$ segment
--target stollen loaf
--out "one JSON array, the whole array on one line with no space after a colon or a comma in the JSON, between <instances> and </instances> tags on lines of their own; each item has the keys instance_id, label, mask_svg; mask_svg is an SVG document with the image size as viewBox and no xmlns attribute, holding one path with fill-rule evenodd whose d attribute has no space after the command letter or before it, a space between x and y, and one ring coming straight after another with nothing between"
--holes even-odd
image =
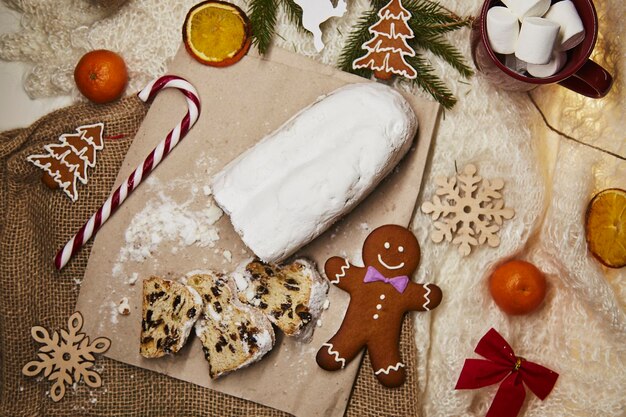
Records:
<instances>
[{"instance_id":1,"label":"stollen loaf","mask_svg":"<svg viewBox=\"0 0 626 417\"><path fill-rule=\"evenodd\" d=\"M280 262L323 232L365 198L402 158L410 148L417 129L417 118L409 103L396 91L384 85L373 83L359 83L342 87L320 98L231 162L211 179L211 188L216 202L230 217L231 222L245 244L264 262Z\"/></svg>"}]
</instances>

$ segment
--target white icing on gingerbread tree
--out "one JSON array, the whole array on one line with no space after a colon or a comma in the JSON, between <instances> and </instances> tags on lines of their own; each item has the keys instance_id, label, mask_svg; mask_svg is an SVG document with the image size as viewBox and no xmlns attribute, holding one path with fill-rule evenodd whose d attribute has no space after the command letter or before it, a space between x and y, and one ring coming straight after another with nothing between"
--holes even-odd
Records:
<instances>
[{"instance_id":1,"label":"white icing on gingerbread tree","mask_svg":"<svg viewBox=\"0 0 626 417\"><path fill-rule=\"evenodd\" d=\"M501 191L505 182L501 179L488 180L476 175L478 169L470 163L464 169L462 173L450 178L442 177L435 178L435 182L439 187L431 202L426 202L422 204L421 208L424 213L431 214L435 229L430 235L433 242L438 243L445 240L459 245L458 251L465 256L470 254L472 247L486 243L492 247L496 247L501 243L498 234L504 219L511 219L514 215L514 209L504 207Z\"/></svg>"}]
</instances>

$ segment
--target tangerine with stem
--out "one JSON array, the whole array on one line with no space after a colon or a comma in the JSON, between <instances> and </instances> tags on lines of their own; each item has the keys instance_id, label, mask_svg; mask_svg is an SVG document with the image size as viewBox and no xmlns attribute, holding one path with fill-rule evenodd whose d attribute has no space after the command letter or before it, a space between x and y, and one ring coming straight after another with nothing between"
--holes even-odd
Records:
<instances>
[{"instance_id":1,"label":"tangerine with stem","mask_svg":"<svg viewBox=\"0 0 626 417\"><path fill-rule=\"evenodd\" d=\"M94 102L101 104L111 102L121 97L125 90L128 80L128 74L124 60L117 53L107 50L94 50L84 55L79 61L75 68L74 77L77 86L79 90L85 97Z\"/></svg>"}]
</instances>

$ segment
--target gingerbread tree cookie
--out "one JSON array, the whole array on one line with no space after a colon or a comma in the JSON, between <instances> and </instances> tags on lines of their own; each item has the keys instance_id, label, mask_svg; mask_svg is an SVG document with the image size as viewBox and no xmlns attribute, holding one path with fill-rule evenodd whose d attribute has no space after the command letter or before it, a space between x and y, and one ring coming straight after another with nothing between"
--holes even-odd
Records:
<instances>
[{"instance_id":1,"label":"gingerbread tree cookie","mask_svg":"<svg viewBox=\"0 0 626 417\"><path fill-rule=\"evenodd\" d=\"M399 343L403 316L409 311L425 311L432 310L440 304L442 296L440 288L433 284L418 284L411 281L410 276L417 269L420 259L420 249L416 238L408 229L397 225L386 225L373 230L365 240L362 252L365 267L354 266L345 259L338 257L332 257L325 263L325 273L332 283L350 294L350 303L339 330L328 342L323 344L317 354L317 364L327 371L335 371L344 368L364 347L368 349L375 375L382 384L388 387L398 387L404 383L406 375L399 351Z\"/></svg>"},{"instance_id":2,"label":"gingerbread tree cookie","mask_svg":"<svg viewBox=\"0 0 626 417\"><path fill-rule=\"evenodd\" d=\"M361 47L368 52L353 62L353 69L367 68L373 70L376 78L385 80L391 78L395 74L411 79L416 78L417 72L406 60L405 56L414 57L416 52L407 44L407 39L414 38L414 34L408 23L411 17L411 13L403 7L400 0L392 0L378 12L379 20L367 30L374 36Z\"/></svg>"},{"instance_id":3,"label":"gingerbread tree cookie","mask_svg":"<svg viewBox=\"0 0 626 417\"><path fill-rule=\"evenodd\" d=\"M96 163L96 151L102 150L104 145L103 138L104 123L96 123L96 124L81 126L76 129L78 133L64 134L59 137L60 143L45 145L46 154L29 156L27 160L45 171L42 180L51 189L61 188L70 199L75 202L78 198L77 181L87 184L87 168L93 168Z\"/></svg>"}]
</instances>

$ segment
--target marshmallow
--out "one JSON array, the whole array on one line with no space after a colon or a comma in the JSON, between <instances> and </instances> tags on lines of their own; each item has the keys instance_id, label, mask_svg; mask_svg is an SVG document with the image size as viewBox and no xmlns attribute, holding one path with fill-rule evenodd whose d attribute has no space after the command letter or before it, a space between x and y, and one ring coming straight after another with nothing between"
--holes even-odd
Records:
<instances>
[{"instance_id":1,"label":"marshmallow","mask_svg":"<svg viewBox=\"0 0 626 417\"><path fill-rule=\"evenodd\" d=\"M510 69L518 73L522 73L526 71L527 65L527 63L519 59L513 54L509 54L504 57L504 64Z\"/></svg>"},{"instance_id":2,"label":"marshmallow","mask_svg":"<svg viewBox=\"0 0 626 417\"><path fill-rule=\"evenodd\" d=\"M582 42L585 36L585 29L578 13L573 3L569 0L564 0L553 5L544 17L547 19L560 25L560 29L556 47L561 50L568 50L576 46Z\"/></svg>"},{"instance_id":3,"label":"marshmallow","mask_svg":"<svg viewBox=\"0 0 626 417\"><path fill-rule=\"evenodd\" d=\"M555 74L562 69L565 64L567 60L567 53L560 51L556 51L553 55L551 60L546 65L527 64L527 72L531 75L536 77L543 78L551 76Z\"/></svg>"},{"instance_id":4,"label":"marshmallow","mask_svg":"<svg viewBox=\"0 0 626 417\"><path fill-rule=\"evenodd\" d=\"M514 53L519 33L519 22L516 16L507 8L497 6L489 9L486 22L487 26L487 33L490 45L496 53L505 54L510 54Z\"/></svg>"},{"instance_id":5,"label":"marshmallow","mask_svg":"<svg viewBox=\"0 0 626 417\"><path fill-rule=\"evenodd\" d=\"M515 51L515 55L517 58L532 64L548 64L550 60L559 31L560 26L556 23L539 17L528 17L523 20Z\"/></svg>"},{"instance_id":6,"label":"marshmallow","mask_svg":"<svg viewBox=\"0 0 626 417\"><path fill-rule=\"evenodd\" d=\"M527 17L539 17L543 16L550 7L551 1L549 0L502 0L503 3L517 16L520 21Z\"/></svg>"}]
</instances>

